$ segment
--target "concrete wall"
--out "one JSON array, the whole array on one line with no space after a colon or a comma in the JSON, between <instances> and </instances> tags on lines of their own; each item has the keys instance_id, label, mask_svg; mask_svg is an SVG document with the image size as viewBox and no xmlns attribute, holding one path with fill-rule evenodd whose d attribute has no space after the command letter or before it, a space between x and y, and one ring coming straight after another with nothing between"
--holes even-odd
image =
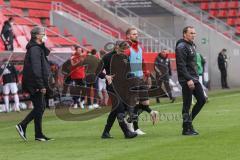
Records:
<instances>
[{"instance_id":1,"label":"concrete wall","mask_svg":"<svg viewBox=\"0 0 240 160\"><path fill-rule=\"evenodd\" d=\"M128 22L121 18L116 17L113 13L109 11L104 9L98 4L90 0L74 0L75 2L80 4L86 8L90 11L93 12L103 19L106 20L111 23L114 27L119 28L123 31L128 30L126 29L130 27L130 24L129 26Z\"/></svg>"},{"instance_id":2,"label":"concrete wall","mask_svg":"<svg viewBox=\"0 0 240 160\"><path fill-rule=\"evenodd\" d=\"M81 42L83 38L87 38L87 42L92 45L97 49L102 49L105 44L109 42L116 41L110 36L109 36L103 32L95 29L95 28L88 24L79 20L76 18L66 13L63 14L63 13L53 11L52 13L51 11L51 20L53 24L59 28L62 33L66 27L66 30L67 28L69 32L77 38L78 38L79 42Z\"/></svg>"},{"instance_id":3,"label":"concrete wall","mask_svg":"<svg viewBox=\"0 0 240 160\"><path fill-rule=\"evenodd\" d=\"M168 2L160 0L155 0L153 1L172 12L175 16L174 24L176 36L178 37L178 39L182 37L182 30L185 26L190 25L195 27L197 32L197 37L195 41L197 46L197 50L201 53L206 57L209 64L209 73L211 83L210 83L212 88L220 88L220 73L218 69L217 62L217 57L222 48L226 48L228 51L227 53L230 58L229 61L228 76L228 80L230 87L240 87L240 78L239 74L240 64L238 61L240 60L240 45L213 29L188 14L177 8L172 6ZM205 44L202 43L202 39L207 39L207 43Z\"/></svg>"}]
</instances>

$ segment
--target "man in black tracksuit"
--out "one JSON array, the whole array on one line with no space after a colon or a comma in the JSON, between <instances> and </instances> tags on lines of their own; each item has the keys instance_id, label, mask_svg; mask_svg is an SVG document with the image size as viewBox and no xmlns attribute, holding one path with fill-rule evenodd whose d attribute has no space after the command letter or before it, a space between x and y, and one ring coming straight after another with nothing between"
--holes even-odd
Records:
<instances>
[{"instance_id":1,"label":"man in black tracksuit","mask_svg":"<svg viewBox=\"0 0 240 160\"><path fill-rule=\"evenodd\" d=\"M202 87L198 79L197 66L195 59L196 53L195 49L196 47L193 41L195 37L196 33L194 27L188 26L183 29L183 39L181 39L177 42L176 47L176 58L178 77L179 83L181 84L182 88L183 106L182 110L183 122L183 129L182 134L185 135L198 135L198 134L194 129L192 123L192 122L197 115L199 113L206 101L204 95ZM192 95L194 95L197 100L196 104L193 107L192 112L190 112L191 105L192 99Z\"/></svg>"},{"instance_id":2,"label":"man in black tracksuit","mask_svg":"<svg viewBox=\"0 0 240 160\"><path fill-rule=\"evenodd\" d=\"M171 74L170 62L168 58L167 57L167 50L165 49L161 51L156 58L155 63L156 78L159 86L161 87L163 83L169 97L172 103L175 101L175 97L172 96L171 88L169 82L169 81ZM156 98L158 104L160 102L159 99L159 97Z\"/></svg>"},{"instance_id":3,"label":"man in black tracksuit","mask_svg":"<svg viewBox=\"0 0 240 160\"><path fill-rule=\"evenodd\" d=\"M6 22L5 20L3 27L2 26L1 37L2 38L5 48L5 50L9 51L13 51L14 47L13 49L13 43L14 35L12 27L13 23L13 19L11 16Z\"/></svg>"},{"instance_id":4,"label":"man in black tracksuit","mask_svg":"<svg viewBox=\"0 0 240 160\"><path fill-rule=\"evenodd\" d=\"M221 84L223 89L229 89L229 87L227 81L227 60L226 51L227 51L225 48L219 53L218 58L218 67L221 73Z\"/></svg>"},{"instance_id":5,"label":"man in black tracksuit","mask_svg":"<svg viewBox=\"0 0 240 160\"><path fill-rule=\"evenodd\" d=\"M118 96L116 92L112 83L114 76L109 74L111 74L111 65L112 57L117 54L117 50L118 46L116 46L114 50L103 57L100 63L101 70L105 69L106 73L105 75L102 71L98 76L101 78L106 78L107 88L110 98L112 102L112 109L107 119L107 123L102 134L102 138L112 138L110 134L110 131L115 120L117 119L119 123L119 125L123 132L125 136L125 138L133 138L137 136L138 135L134 132L129 131L126 124L124 120L125 116L125 105L121 98ZM99 74L99 70L98 68L98 72ZM121 48L121 43L120 46Z\"/></svg>"},{"instance_id":6,"label":"man in black tracksuit","mask_svg":"<svg viewBox=\"0 0 240 160\"><path fill-rule=\"evenodd\" d=\"M50 66L47 57L50 53L49 49L45 47L44 42L47 40L46 35L45 28L41 27L34 27L31 31L31 39L26 47L27 51L26 55L25 55L23 72L22 85L22 89L30 94L30 98L32 102L34 107L32 111L27 115L23 121L16 125L16 129L23 140L27 141L26 134L26 129L28 124L34 119L35 131L35 140L40 141L48 141L52 139L45 136L42 131L42 119L44 111L46 106L45 97L47 89L49 89L48 85L48 81L50 73Z\"/></svg>"}]
</instances>

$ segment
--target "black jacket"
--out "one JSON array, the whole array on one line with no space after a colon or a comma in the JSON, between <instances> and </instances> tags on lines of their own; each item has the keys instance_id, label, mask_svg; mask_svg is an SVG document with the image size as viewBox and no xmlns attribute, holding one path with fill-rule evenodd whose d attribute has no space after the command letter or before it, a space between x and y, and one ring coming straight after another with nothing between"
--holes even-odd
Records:
<instances>
[{"instance_id":1,"label":"black jacket","mask_svg":"<svg viewBox=\"0 0 240 160\"><path fill-rule=\"evenodd\" d=\"M190 80L193 80L194 82L198 82L197 64L195 60L196 53L195 48L196 48L195 44L184 40L185 39L180 39L178 42L177 41L175 53L176 51L176 61L177 67L178 79L180 83L185 83Z\"/></svg>"},{"instance_id":2,"label":"black jacket","mask_svg":"<svg viewBox=\"0 0 240 160\"><path fill-rule=\"evenodd\" d=\"M5 44L6 41L10 43L13 43L13 40L14 36L11 24L7 21L5 21L1 32L1 37Z\"/></svg>"},{"instance_id":3,"label":"black jacket","mask_svg":"<svg viewBox=\"0 0 240 160\"><path fill-rule=\"evenodd\" d=\"M226 59L227 59L226 55L225 55L220 52L218 56L218 68L221 70L226 70Z\"/></svg>"},{"instance_id":4,"label":"black jacket","mask_svg":"<svg viewBox=\"0 0 240 160\"><path fill-rule=\"evenodd\" d=\"M155 60L155 67L156 75L159 79L161 77L162 80L169 80L169 77L171 74L170 62L169 59L161 57L162 56L158 55Z\"/></svg>"},{"instance_id":5,"label":"black jacket","mask_svg":"<svg viewBox=\"0 0 240 160\"><path fill-rule=\"evenodd\" d=\"M46 48L44 44L40 45L35 42L36 41L30 40L26 47L27 51L24 61L23 73L22 84L23 90L28 92L33 95L36 91L36 89L48 88L48 81L50 74L50 66L47 57L50 53L49 49Z\"/></svg>"},{"instance_id":6,"label":"black jacket","mask_svg":"<svg viewBox=\"0 0 240 160\"><path fill-rule=\"evenodd\" d=\"M7 63L9 64L3 64L0 69L0 73L2 76L3 80L3 84L11 83L15 82L18 83L18 77L16 69L13 64Z\"/></svg>"}]
</instances>

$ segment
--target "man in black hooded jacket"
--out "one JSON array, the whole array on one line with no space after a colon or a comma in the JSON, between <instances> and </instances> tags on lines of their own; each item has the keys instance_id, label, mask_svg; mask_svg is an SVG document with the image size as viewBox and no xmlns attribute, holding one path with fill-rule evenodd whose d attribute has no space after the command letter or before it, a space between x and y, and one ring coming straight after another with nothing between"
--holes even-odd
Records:
<instances>
[{"instance_id":1,"label":"man in black hooded jacket","mask_svg":"<svg viewBox=\"0 0 240 160\"><path fill-rule=\"evenodd\" d=\"M182 88L183 106L182 110L183 122L183 129L182 134L185 135L198 135L198 132L195 131L193 127L192 122L197 115L199 113L206 101L205 99L203 90L201 85L198 79L197 66L195 59L196 53L195 49L196 47L193 41L196 35L196 33L194 27L188 26L183 29L183 39L181 39L177 42L176 47L176 56L177 70L179 83L181 84ZM192 111L190 111L191 107L192 97L193 94L197 100L196 104L193 107Z\"/></svg>"},{"instance_id":2,"label":"man in black hooded jacket","mask_svg":"<svg viewBox=\"0 0 240 160\"><path fill-rule=\"evenodd\" d=\"M16 125L16 129L23 140L27 141L26 134L26 129L28 124L34 119L35 131L35 140L40 141L48 141L52 139L45 136L42 131L42 119L43 115L46 105L45 98L46 92L48 88L48 80L50 73L50 66L47 57L51 51L45 47L44 43L47 39L46 35L45 28L41 27L36 27L31 30L31 39L26 47L27 51L24 61L23 75L22 82L22 86L23 90L29 93L32 102L34 106L33 110L27 115L23 121Z\"/></svg>"},{"instance_id":3,"label":"man in black hooded jacket","mask_svg":"<svg viewBox=\"0 0 240 160\"><path fill-rule=\"evenodd\" d=\"M5 48L5 50L9 51L13 51L14 47L13 49L13 45L14 35L12 27L13 23L13 19L11 16L6 22L5 20L3 27L2 26L1 37L2 38Z\"/></svg>"}]
</instances>

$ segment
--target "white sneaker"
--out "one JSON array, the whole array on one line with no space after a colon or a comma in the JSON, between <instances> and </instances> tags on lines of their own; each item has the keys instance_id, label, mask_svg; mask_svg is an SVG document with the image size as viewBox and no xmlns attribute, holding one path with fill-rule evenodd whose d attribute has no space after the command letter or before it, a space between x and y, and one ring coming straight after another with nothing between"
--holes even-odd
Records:
<instances>
[{"instance_id":1,"label":"white sneaker","mask_svg":"<svg viewBox=\"0 0 240 160\"><path fill-rule=\"evenodd\" d=\"M78 108L78 105L76 104L74 104L73 108L76 109Z\"/></svg>"},{"instance_id":2,"label":"white sneaker","mask_svg":"<svg viewBox=\"0 0 240 160\"><path fill-rule=\"evenodd\" d=\"M93 108L99 108L99 105L97 104L93 104Z\"/></svg>"},{"instance_id":3,"label":"white sneaker","mask_svg":"<svg viewBox=\"0 0 240 160\"><path fill-rule=\"evenodd\" d=\"M145 135L146 133L142 131L139 129L138 129L134 132L137 133L139 135Z\"/></svg>"},{"instance_id":4,"label":"white sneaker","mask_svg":"<svg viewBox=\"0 0 240 160\"><path fill-rule=\"evenodd\" d=\"M84 101L80 102L80 106L82 110L83 109L85 108L84 105Z\"/></svg>"},{"instance_id":5,"label":"white sneaker","mask_svg":"<svg viewBox=\"0 0 240 160\"><path fill-rule=\"evenodd\" d=\"M93 105L89 105L88 108L89 109L94 109Z\"/></svg>"},{"instance_id":6,"label":"white sneaker","mask_svg":"<svg viewBox=\"0 0 240 160\"><path fill-rule=\"evenodd\" d=\"M134 132L133 123L130 123L126 122L127 127L129 131Z\"/></svg>"},{"instance_id":7,"label":"white sneaker","mask_svg":"<svg viewBox=\"0 0 240 160\"><path fill-rule=\"evenodd\" d=\"M151 119L153 123L153 126L159 119L159 112L157 111L151 111L150 116L151 114Z\"/></svg>"}]
</instances>

